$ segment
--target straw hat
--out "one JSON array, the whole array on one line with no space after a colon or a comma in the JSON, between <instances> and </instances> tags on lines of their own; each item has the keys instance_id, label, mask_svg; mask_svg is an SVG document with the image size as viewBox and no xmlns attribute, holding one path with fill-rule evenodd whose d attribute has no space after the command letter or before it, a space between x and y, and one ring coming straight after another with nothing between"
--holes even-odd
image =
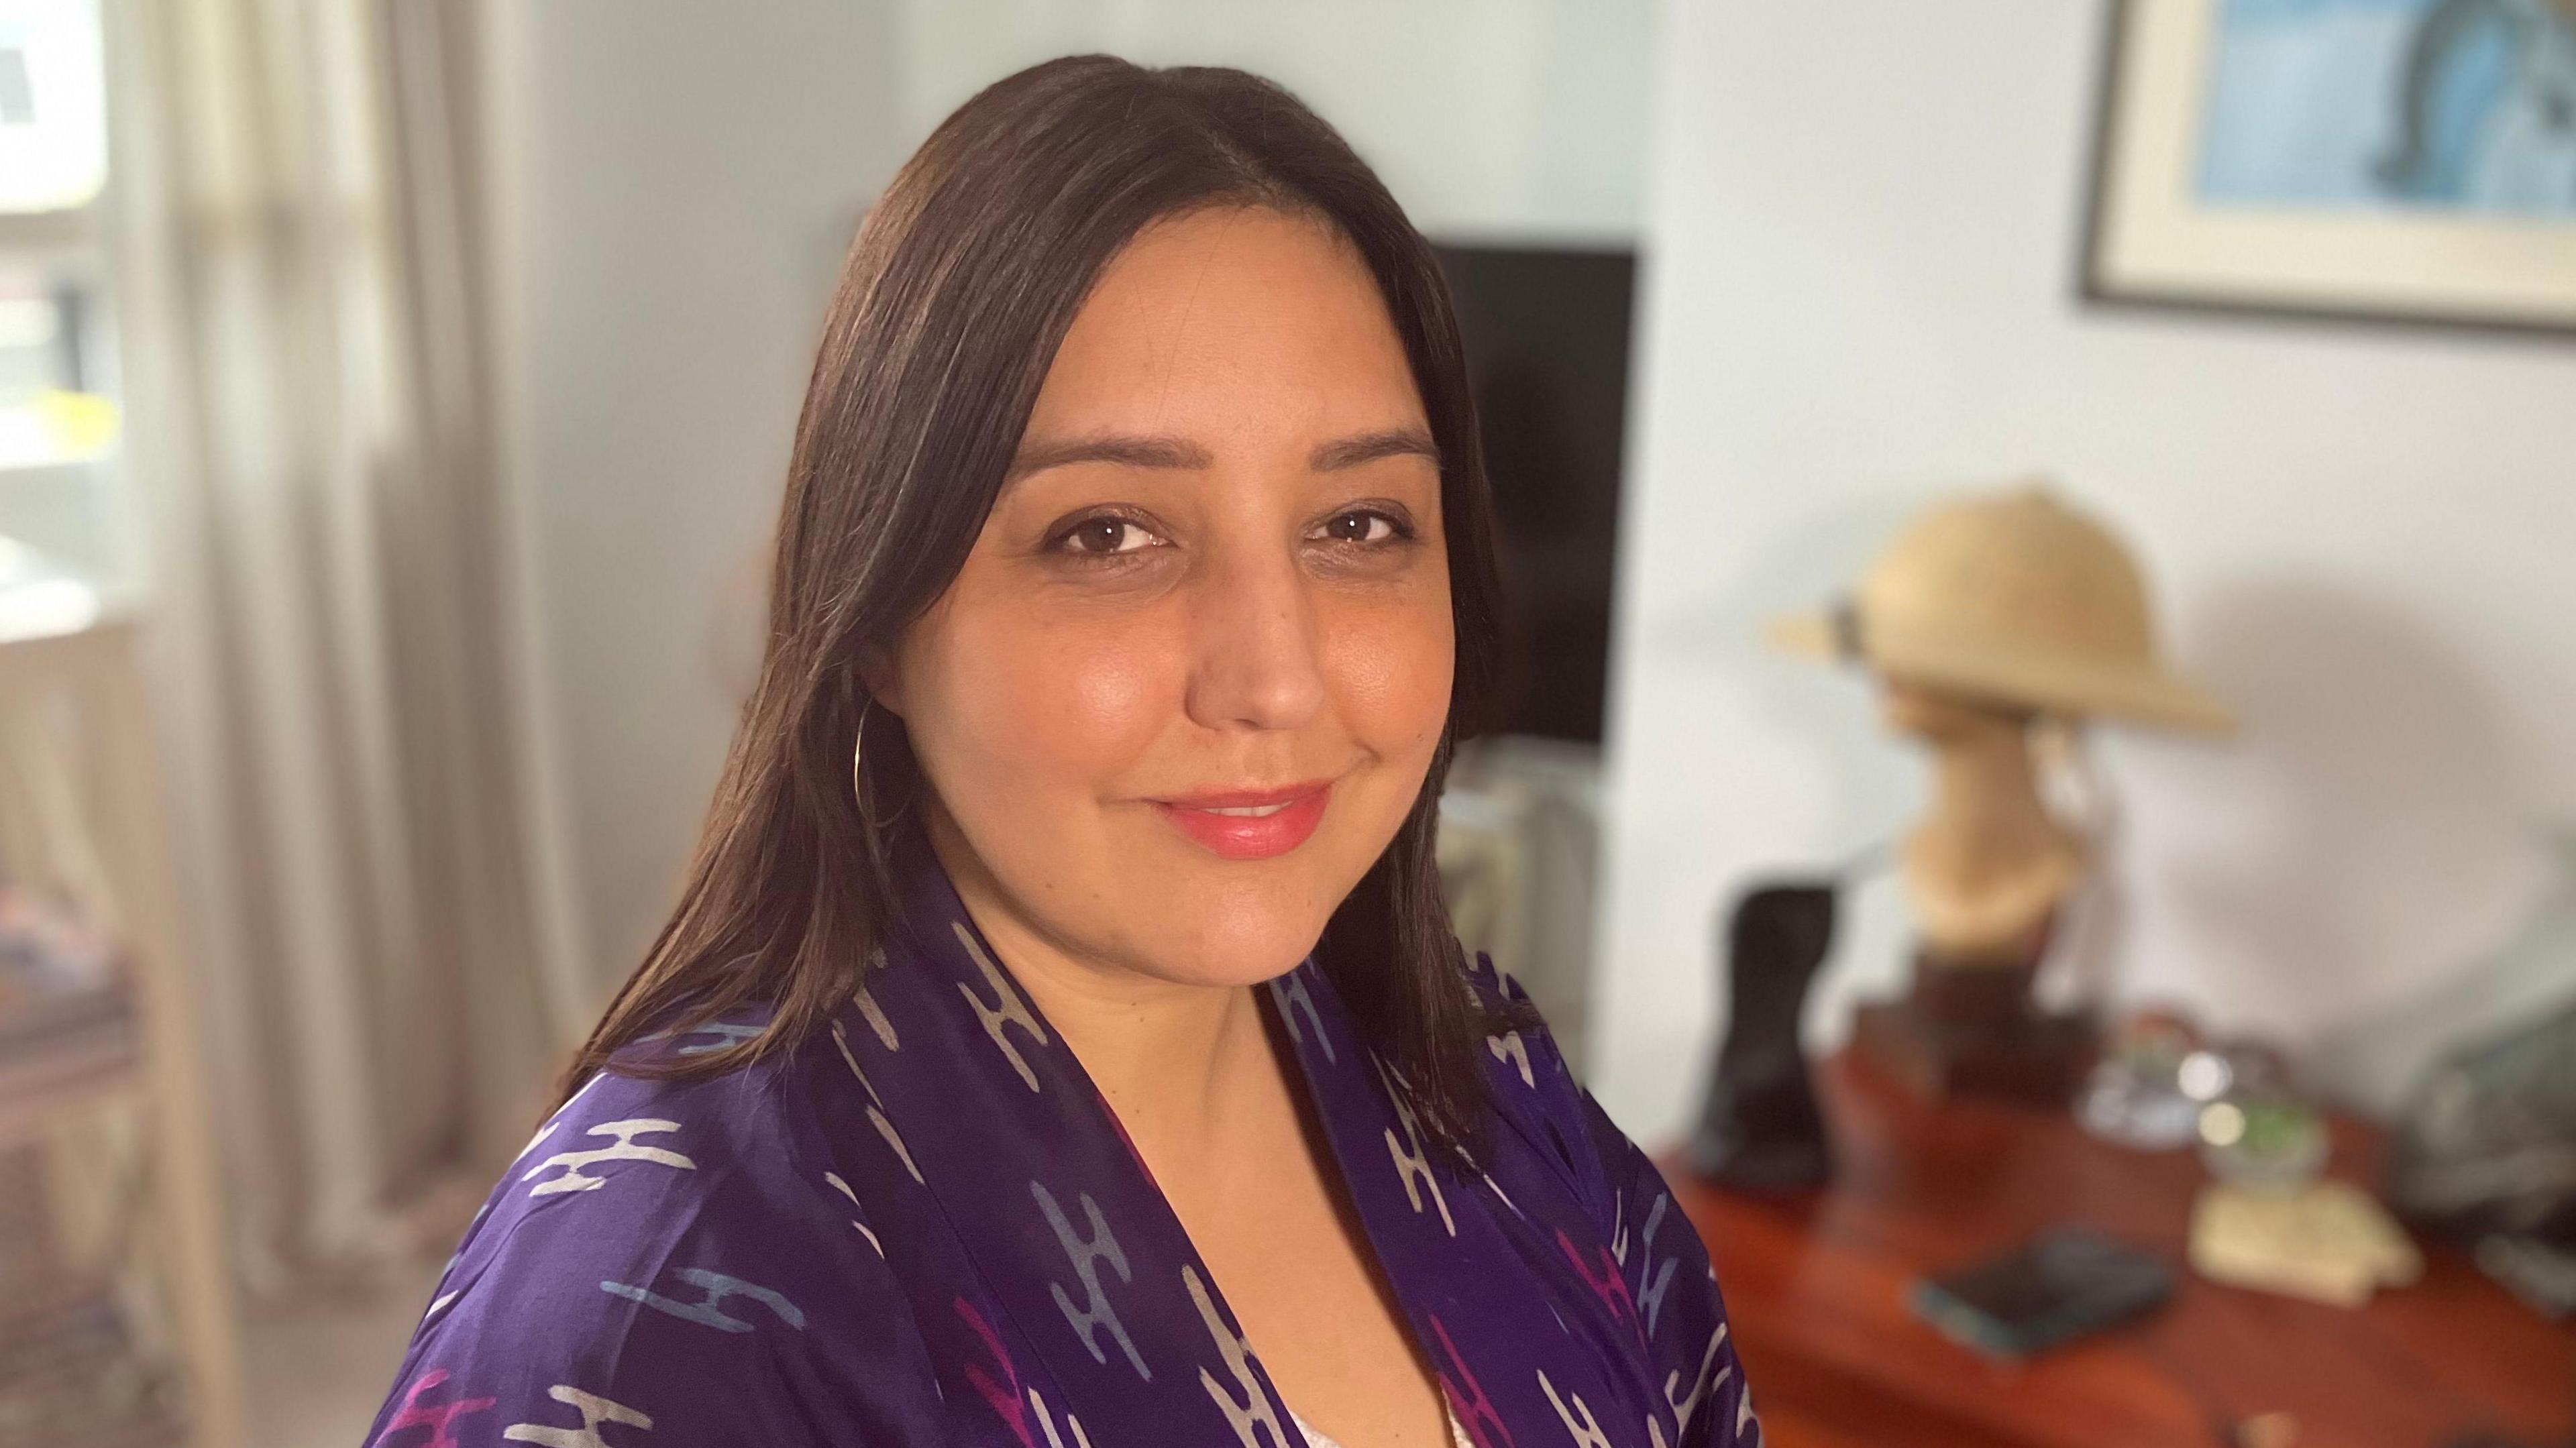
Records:
<instances>
[{"instance_id":1,"label":"straw hat","mask_svg":"<svg viewBox=\"0 0 2576 1448\"><path fill-rule=\"evenodd\" d=\"M1774 621L1768 636L1777 647L1813 658L1858 660L1887 675L2053 714L2114 716L2185 728L2222 731L2234 723L2226 707L2158 662L2143 578L2121 542L2101 524L2065 505L2043 484L1936 505L1907 526L1873 564L1854 595L1825 612Z\"/></svg>"}]
</instances>

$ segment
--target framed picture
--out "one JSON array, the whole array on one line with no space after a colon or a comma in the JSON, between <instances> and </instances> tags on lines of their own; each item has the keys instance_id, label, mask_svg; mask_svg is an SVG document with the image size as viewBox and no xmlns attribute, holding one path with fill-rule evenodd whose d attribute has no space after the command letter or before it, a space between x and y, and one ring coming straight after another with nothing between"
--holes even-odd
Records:
<instances>
[{"instance_id":1,"label":"framed picture","mask_svg":"<svg viewBox=\"0 0 2576 1448\"><path fill-rule=\"evenodd\" d=\"M2084 283L2095 299L2542 329L2576 329L2576 0L2121 0L2112 15Z\"/></svg>"}]
</instances>

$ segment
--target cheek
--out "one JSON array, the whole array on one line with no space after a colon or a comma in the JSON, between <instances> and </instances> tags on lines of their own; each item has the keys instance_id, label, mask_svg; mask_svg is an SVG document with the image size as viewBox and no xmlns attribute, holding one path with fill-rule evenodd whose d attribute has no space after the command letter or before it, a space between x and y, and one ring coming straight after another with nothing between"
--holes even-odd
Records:
<instances>
[{"instance_id":1,"label":"cheek","mask_svg":"<svg viewBox=\"0 0 2576 1448\"><path fill-rule=\"evenodd\" d=\"M1146 750L1177 705L1170 648L1132 618L1089 617L1037 609L1020 602L957 597L922 621L904 651L907 720L915 745L953 809L978 798L1085 791L1116 776Z\"/></svg>"},{"instance_id":2,"label":"cheek","mask_svg":"<svg viewBox=\"0 0 2576 1448\"><path fill-rule=\"evenodd\" d=\"M1348 729L1381 757L1417 768L1427 765L1447 722L1454 674L1454 628L1444 579L1438 587L1415 590L1399 601L1350 603L1334 611L1321 632L1326 641L1323 664Z\"/></svg>"}]
</instances>

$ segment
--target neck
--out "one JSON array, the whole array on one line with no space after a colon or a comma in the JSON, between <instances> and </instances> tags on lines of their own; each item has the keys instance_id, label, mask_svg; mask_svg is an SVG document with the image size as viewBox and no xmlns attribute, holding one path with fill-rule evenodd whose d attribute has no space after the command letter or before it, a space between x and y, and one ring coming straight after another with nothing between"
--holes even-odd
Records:
<instances>
[{"instance_id":1,"label":"neck","mask_svg":"<svg viewBox=\"0 0 2576 1448\"><path fill-rule=\"evenodd\" d=\"M1934 806L1923 832L1966 857L2005 863L2062 849L2065 835L2039 798L2026 732L2019 721L1999 716L1988 724L1942 739L1934 751Z\"/></svg>"},{"instance_id":2,"label":"neck","mask_svg":"<svg viewBox=\"0 0 2576 1448\"><path fill-rule=\"evenodd\" d=\"M1944 731L1935 742L1935 796L1932 814L1907 841L1903 874L1926 942L1942 954L1958 958L2011 957L2028 943L2031 931L2048 918L2083 869L2083 847L2056 822L2039 797L2022 725L2010 717L1996 716Z\"/></svg>"},{"instance_id":3,"label":"neck","mask_svg":"<svg viewBox=\"0 0 2576 1448\"><path fill-rule=\"evenodd\" d=\"M992 945L1000 963L1072 1050L1130 1138L1150 1162L1208 1152L1226 1140L1253 1092L1279 1070L1252 986L1175 982L1081 952L1047 933L1016 908L943 811L934 810L928 824L933 846L974 923Z\"/></svg>"}]
</instances>

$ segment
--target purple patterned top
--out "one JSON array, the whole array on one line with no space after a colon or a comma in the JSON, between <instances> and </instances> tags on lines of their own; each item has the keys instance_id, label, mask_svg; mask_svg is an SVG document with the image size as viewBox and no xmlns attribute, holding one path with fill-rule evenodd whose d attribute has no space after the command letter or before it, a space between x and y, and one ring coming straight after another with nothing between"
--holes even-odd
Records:
<instances>
[{"instance_id":1,"label":"purple patterned top","mask_svg":"<svg viewBox=\"0 0 2576 1448\"><path fill-rule=\"evenodd\" d=\"M906 922L822 1039L719 1078L677 1085L604 1072L553 1117L506 1173L447 1268L369 1438L369 1448L440 1448L523 1443L549 1448L814 1448L854 1445L1092 1448L1176 1444L1300 1448L1294 1422L1185 1235L1074 1056L993 957L927 850L916 850L904 876ZM1467 1438L1479 1448L1675 1448L1758 1444L1759 1433L1706 1255L1655 1169L1577 1086L1545 1032L1501 1034L1486 1043L1499 1118L1482 1172L1466 1176L1426 1149L1400 1081L1363 1048L1329 983L1311 961L1267 986L1365 1232ZM758 1028L752 1017L650 1047L684 1054L716 1049ZM1476 989L1517 996L1517 986L1479 961Z\"/></svg>"}]
</instances>

